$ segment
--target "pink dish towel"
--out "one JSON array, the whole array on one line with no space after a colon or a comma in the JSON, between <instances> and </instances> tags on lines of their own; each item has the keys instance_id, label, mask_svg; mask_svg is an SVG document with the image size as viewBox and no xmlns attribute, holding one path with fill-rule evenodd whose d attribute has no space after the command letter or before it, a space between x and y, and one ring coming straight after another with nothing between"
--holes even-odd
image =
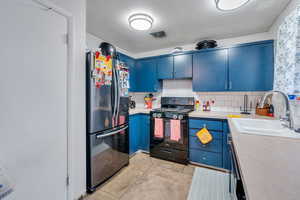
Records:
<instances>
[{"instance_id":1,"label":"pink dish towel","mask_svg":"<svg viewBox=\"0 0 300 200\"><path fill-rule=\"evenodd\" d=\"M163 119L155 118L155 123L154 132L154 136L157 138L163 138Z\"/></svg>"},{"instance_id":2,"label":"pink dish towel","mask_svg":"<svg viewBox=\"0 0 300 200\"><path fill-rule=\"evenodd\" d=\"M171 134L170 139L174 141L178 141L177 142L181 139L181 125L180 120L170 120L171 122L170 127L171 125Z\"/></svg>"},{"instance_id":3,"label":"pink dish towel","mask_svg":"<svg viewBox=\"0 0 300 200\"><path fill-rule=\"evenodd\" d=\"M120 115L119 118L119 125L120 125L124 124L126 119L124 115Z\"/></svg>"},{"instance_id":4,"label":"pink dish towel","mask_svg":"<svg viewBox=\"0 0 300 200\"><path fill-rule=\"evenodd\" d=\"M120 125L124 124L126 119L124 115L120 115L119 118L119 125ZM121 131L120 134L125 134L125 131Z\"/></svg>"}]
</instances>

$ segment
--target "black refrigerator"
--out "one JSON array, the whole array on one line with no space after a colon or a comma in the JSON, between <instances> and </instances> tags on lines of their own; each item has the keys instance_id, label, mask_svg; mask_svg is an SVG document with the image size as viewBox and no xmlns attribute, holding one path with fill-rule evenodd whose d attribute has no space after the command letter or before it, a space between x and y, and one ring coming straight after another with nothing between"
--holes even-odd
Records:
<instances>
[{"instance_id":1,"label":"black refrigerator","mask_svg":"<svg viewBox=\"0 0 300 200\"><path fill-rule=\"evenodd\" d=\"M87 188L88 192L92 192L102 183L111 177L123 167L129 164L129 132L128 128L129 110L129 99L128 95L129 81L129 70L126 65L118 61L116 50L113 46L108 43L101 43L98 51L89 51L86 55L86 95L87 143Z\"/></svg>"}]
</instances>

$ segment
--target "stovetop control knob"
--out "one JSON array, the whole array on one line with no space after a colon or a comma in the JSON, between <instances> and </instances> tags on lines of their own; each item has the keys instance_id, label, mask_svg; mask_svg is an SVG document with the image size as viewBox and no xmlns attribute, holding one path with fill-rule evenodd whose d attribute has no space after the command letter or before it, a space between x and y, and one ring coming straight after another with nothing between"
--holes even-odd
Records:
<instances>
[{"instance_id":1,"label":"stovetop control knob","mask_svg":"<svg viewBox=\"0 0 300 200\"><path fill-rule=\"evenodd\" d=\"M173 119L177 119L179 117L177 115L173 115Z\"/></svg>"},{"instance_id":2,"label":"stovetop control knob","mask_svg":"<svg viewBox=\"0 0 300 200\"><path fill-rule=\"evenodd\" d=\"M158 118L161 118L162 116L161 112L160 114L159 112L157 115Z\"/></svg>"},{"instance_id":3,"label":"stovetop control knob","mask_svg":"<svg viewBox=\"0 0 300 200\"><path fill-rule=\"evenodd\" d=\"M157 114L155 113L154 112L152 116L155 118L157 117Z\"/></svg>"},{"instance_id":4,"label":"stovetop control knob","mask_svg":"<svg viewBox=\"0 0 300 200\"><path fill-rule=\"evenodd\" d=\"M183 115L179 115L178 118L180 120L184 119L183 118Z\"/></svg>"}]
</instances>

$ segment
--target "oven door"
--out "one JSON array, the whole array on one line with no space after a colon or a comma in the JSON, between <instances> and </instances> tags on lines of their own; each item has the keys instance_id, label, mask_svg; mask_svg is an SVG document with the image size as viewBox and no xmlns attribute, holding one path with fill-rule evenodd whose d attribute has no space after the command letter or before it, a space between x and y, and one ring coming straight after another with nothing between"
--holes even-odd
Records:
<instances>
[{"instance_id":1,"label":"oven door","mask_svg":"<svg viewBox=\"0 0 300 200\"><path fill-rule=\"evenodd\" d=\"M167 148L171 148L176 150L187 151L188 143L188 122L186 118L177 121L180 121L180 136L178 141L174 140L171 139L171 132L172 120L174 119L168 118L162 118L163 120L163 138L155 137L155 118L151 117L151 126L150 143L152 147Z\"/></svg>"}]
</instances>

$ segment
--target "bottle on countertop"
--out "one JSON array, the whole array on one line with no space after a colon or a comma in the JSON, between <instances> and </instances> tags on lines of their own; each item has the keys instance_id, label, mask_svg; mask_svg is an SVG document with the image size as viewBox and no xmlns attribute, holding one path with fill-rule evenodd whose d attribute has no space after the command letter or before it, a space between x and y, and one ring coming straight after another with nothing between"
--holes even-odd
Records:
<instances>
[{"instance_id":1,"label":"bottle on countertop","mask_svg":"<svg viewBox=\"0 0 300 200\"><path fill-rule=\"evenodd\" d=\"M196 111L199 111L200 109L200 102L201 101L197 100L195 102L195 107Z\"/></svg>"},{"instance_id":2,"label":"bottle on countertop","mask_svg":"<svg viewBox=\"0 0 300 200\"><path fill-rule=\"evenodd\" d=\"M271 103L268 108L268 116L270 117L274 117L274 107Z\"/></svg>"},{"instance_id":3,"label":"bottle on countertop","mask_svg":"<svg viewBox=\"0 0 300 200\"><path fill-rule=\"evenodd\" d=\"M209 101L208 101L204 104L203 105L203 111L211 111L211 106Z\"/></svg>"}]
</instances>

